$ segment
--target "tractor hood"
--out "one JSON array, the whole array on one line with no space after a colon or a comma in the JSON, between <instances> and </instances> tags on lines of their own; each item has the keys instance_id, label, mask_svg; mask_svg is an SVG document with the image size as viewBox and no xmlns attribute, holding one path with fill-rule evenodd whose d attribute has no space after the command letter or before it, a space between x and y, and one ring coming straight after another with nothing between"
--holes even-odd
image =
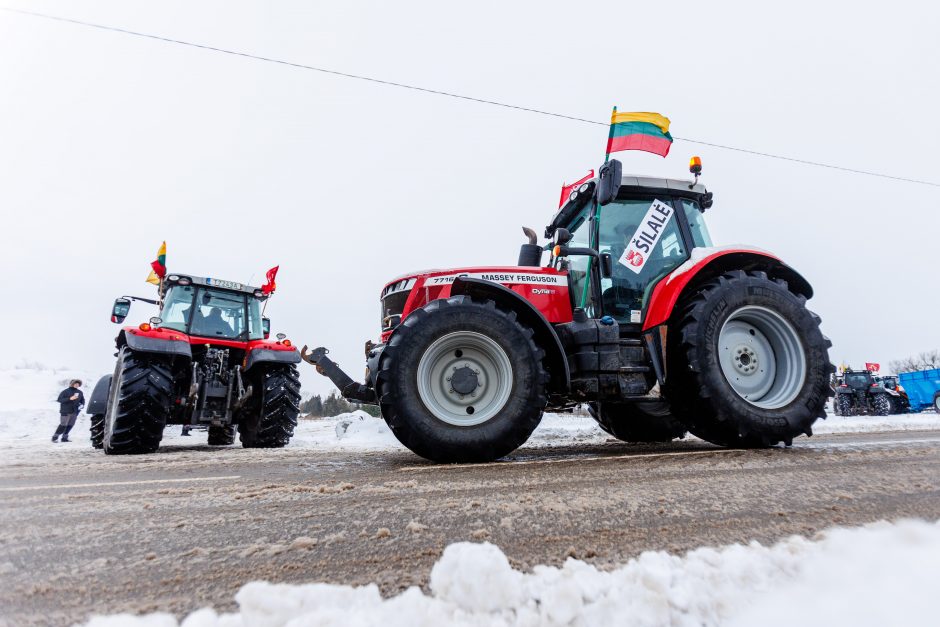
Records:
<instances>
[{"instance_id":1,"label":"tractor hood","mask_svg":"<svg viewBox=\"0 0 940 627\"><path fill-rule=\"evenodd\" d=\"M478 266L461 268L423 270L399 276L386 284L382 291L382 298L391 293L412 288L419 284L423 286L450 284L458 277L463 276L487 280L506 285L529 284L549 285L566 283L565 274L551 268L516 266Z\"/></svg>"},{"instance_id":2,"label":"tractor hood","mask_svg":"<svg viewBox=\"0 0 940 627\"><path fill-rule=\"evenodd\" d=\"M568 274L551 268L519 266L477 266L472 267L426 270L400 276L387 283L381 293L383 342L408 314L434 300L449 297L455 280L460 277L484 280L500 285L517 293L543 313L550 322L562 322L571 320L571 307L568 294Z\"/></svg>"}]
</instances>

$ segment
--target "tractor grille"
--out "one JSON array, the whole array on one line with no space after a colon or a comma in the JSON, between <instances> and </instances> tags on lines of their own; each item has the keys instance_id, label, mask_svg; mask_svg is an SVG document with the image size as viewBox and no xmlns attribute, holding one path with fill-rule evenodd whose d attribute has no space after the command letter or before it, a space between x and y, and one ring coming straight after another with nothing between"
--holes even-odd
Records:
<instances>
[{"instance_id":1,"label":"tractor grille","mask_svg":"<svg viewBox=\"0 0 940 627\"><path fill-rule=\"evenodd\" d=\"M416 281L412 278L410 279L403 279L395 283L389 285L382 291L381 298L381 308L382 332L393 330L400 323L405 304L412 288Z\"/></svg>"}]
</instances>

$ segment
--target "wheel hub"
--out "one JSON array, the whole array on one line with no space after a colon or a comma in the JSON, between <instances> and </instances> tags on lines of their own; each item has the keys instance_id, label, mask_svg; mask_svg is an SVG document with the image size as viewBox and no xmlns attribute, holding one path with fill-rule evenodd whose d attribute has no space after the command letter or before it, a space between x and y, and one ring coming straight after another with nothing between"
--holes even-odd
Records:
<instances>
[{"instance_id":1,"label":"wheel hub","mask_svg":"<svg viewBox=\"0 0 940 627\"><path fill-rule=\"evenodd\" d=\"M746 376L751 376L758 370L759 362L758 353L751 347L747 345L739 345L734 349L733 358L733 365L737 371Z\"/></svg>"},{"instance_id":2,"label":"wheel hub","mask_svg":"<svg viewBox=\"0 0 940 627\"><path fill-rule=\"evenodd\" d=\"M468 395L475 392L483 384L479 382L477 371L466 365L459 367L454 366L453 374L450 378L451 390L458 395Z\"/></svg>"}]
</instances>

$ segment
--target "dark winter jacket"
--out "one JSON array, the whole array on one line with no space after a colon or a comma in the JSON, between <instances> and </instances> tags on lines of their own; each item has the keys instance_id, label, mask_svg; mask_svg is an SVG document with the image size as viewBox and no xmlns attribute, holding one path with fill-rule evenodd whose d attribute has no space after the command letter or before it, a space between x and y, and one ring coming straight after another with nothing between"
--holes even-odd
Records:
<instances>
[{"instance_id":1,"label":"dark winter jacket","mask_svg":"<svg viewBox=\"0 0 940 627\"><path fill-rule=\"evenodd\" d=\"M57 400L60 404L60 415L69 415L78 413L81 407L83 407L85 402L83 394L80 390L72 387L68 387L59 394ZM69 399L75 394L79 396L74 400Z\"/></svg>"}]
</instances>

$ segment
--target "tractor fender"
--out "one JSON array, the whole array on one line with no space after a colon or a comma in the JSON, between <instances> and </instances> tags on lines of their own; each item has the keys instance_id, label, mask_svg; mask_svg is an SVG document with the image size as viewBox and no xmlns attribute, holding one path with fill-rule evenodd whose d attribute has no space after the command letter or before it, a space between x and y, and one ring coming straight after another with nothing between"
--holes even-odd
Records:
<instances>
[{"instance_id":1,"label":"tractor fender","mask_svg":"<svg viewBox=\"0 0 940 627\"><path fill-rule=\"evenodd\" d=\"M297 350L277 350L263 346L254 348L250 348L245 361L244 371L248 371L254 366L260 363L281 363L296 364L301 362L301 357Z\"/></svg>"},{"instance_id":2,"label":"tractor fender","mask_svg":"<svg viewBox=\"0 0 940 627\"><path fill-rule=\"evenodd\" d=\"M158 336L155 331L147 332L139 332L132 328L122 330L117 339L118 348L126 345L131 351L138 353L146 353L184 357L189 360L193 359L190 345L183 335Z\"/></svg>"},{"instance_id":3,"label":"tractor fender","mask_svg":"<svg viewBox=\"0 0 940 627\"><path fill-rule=\"evenodd\" d=\"M108 374L100 378L94 387L84 412L89 415L104 414L106 411L109 398L110 386L113 375Z\"/></svg>"},{"instance_id":4,"label":"tractor fender","mask_svg":"<svg viewBox=\"0 0 940 627\"><path fill-rule=\"evenodd\" d=\"M554 392L561 393L568 392L570 385L570 370L563 346L555 330L540 311L516 292L504 286L487 280L467 277L457 277L451 287L450 295L467 295L474 299L491 299L500 307L513 311L521 323L533 330L535 343L545 352L545 365L551 376L550 388Z\"/></svg>"},{"instance_id":5,"label":"tractor fender","mask_svg":"<svg viewBox=\"0 0 940 627\"><path fill-rule=\"evenodd\" d=\"M731 247L727 248L695 248L691 258L659 282L652 291L643 326L644 331L665 323L670 317L676 304L687 288L731 270L756 271L763 271L776 278L784 279L788 284L790 289L808 299L812 297L813 291L809 282L796 271L772 254L756 248Z\"/></svg>"}]
</instances>

